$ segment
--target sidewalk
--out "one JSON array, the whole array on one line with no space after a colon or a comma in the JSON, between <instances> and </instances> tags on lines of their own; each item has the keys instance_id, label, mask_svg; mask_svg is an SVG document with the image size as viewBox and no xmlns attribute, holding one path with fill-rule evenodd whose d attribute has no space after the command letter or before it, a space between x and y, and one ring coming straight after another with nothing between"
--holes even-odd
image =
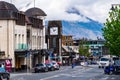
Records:
<instances>
[{"instance_id":1,"label":"sidewalk","mask_svg":"<svg viewBox=\"0 0 120 80\"><path fill-rule=\"evenodd\" d=\"M34 72L34 68L27 70L23 70L12 72L10 72L10 76L12 74L16 75L20 74L24 74L33 73Z\"/></svg>"},{"instance_id":2,"label":"sidewalk","mask_svg":"<svg viewBox=\"0 0 120 80\"><path fill-rule=\"evenodd\" d=\"M10 73L10 77L12 77L22 75L32 75L30 74L34 72L34 69L29 69L31 70L26 71L28 70L24 70L12 72Z\"/></svg>"}]
</instances>

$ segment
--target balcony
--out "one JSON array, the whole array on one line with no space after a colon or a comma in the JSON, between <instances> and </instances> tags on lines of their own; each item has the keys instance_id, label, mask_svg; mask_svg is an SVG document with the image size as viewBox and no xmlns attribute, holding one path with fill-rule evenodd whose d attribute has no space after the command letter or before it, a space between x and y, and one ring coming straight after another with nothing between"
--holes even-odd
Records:
<instances>
[{"instance_id":1,"label":"balcony","mask_svg":"<svg viewBox=\"0 0 120 80\"><path fill-rule=\"evenodd\" d=\"M14 49L21 50L27 50L28 48L27 44L18 44L16 48Z\"/></svg>"}]
</instances>

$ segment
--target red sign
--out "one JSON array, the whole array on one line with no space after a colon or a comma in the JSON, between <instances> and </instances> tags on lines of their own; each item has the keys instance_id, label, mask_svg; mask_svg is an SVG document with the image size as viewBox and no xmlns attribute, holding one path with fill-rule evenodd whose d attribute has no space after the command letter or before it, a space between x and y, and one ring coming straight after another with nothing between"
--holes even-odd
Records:
<instances>
[{"instance_id":1,"label":"red sign","mask_svg":"<svg viewBox=\"0 0 120 80\"><path fill-rule=\"evenodd\" d=\"M5 61L5 65L6 71L11 72L12 64L10 59L6 59Z\"/></svg>"}]
</instances>

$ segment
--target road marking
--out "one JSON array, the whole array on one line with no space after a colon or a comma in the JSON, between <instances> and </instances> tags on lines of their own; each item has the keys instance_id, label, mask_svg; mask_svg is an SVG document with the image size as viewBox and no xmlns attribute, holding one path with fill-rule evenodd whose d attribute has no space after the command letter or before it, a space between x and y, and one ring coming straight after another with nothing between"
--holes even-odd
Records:
<instances>
[{"instance_id":1,"label":"road marking","mask_svg":"<svg viewBox=\"0 0 120 80\"><path fill-rule=\"evenodd\" d=\"M61 75L56 75L52 76L40 79L41 80L50 80L48 79L59 77Z\"/></svg>"},{"instance_id":2,"label":"road marking","mask_svg":"<svg viewBox=\"0 0 120 80\"><path fill-rule=\"evenodd\" d=\"M20 78L16 80L26 80L22 77ZM12 79L15 80L17 79Z\"/></svg>"},{"instance_id":3,"label":"road marking","mask_svg":"<svg viewBox=\"0 0 120 80\"><path fill-rule=\"evenodd\" d=\"M101 78L101 80L107 80L109 77L108 76L106 77Z\"/></svg>"},{"instance_id":4,"label":"road marking","mask_svg":"<svg viewBox=\"0 0 120 80\"><path fill-rule=\"evenodd\" d=\"M88 71L89 70L93 68L89 68L89 69L84 70L86 69L80 69L76 71L70 72L71 73L60 74L48 77L40 79L41 80L47 80L58 77L63 76L76 77L80 77L75 75L79 74L78 73L78 72L82 74L82 72Z\"/></svg>"}]
</instances>

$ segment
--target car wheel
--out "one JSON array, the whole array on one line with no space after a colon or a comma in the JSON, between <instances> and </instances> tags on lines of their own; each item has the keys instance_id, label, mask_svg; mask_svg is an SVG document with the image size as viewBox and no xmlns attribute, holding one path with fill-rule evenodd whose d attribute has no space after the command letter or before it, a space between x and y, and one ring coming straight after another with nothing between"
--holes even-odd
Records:
<instances>
[{"instance_id":1,"label":"car wheel","mask_svg":"<svg viewBox=\"0 0 120 80\"><path fill-rule=\"evenodd\" d=\"M10 80L10 77L7 77L7 80Z\"/></svg>"},{"instance_id":2,"label":"car wheel","mask_svg":"<svg viewBox=\"0 0 120 80\"><path fill-rule=\"evenodd\" d=\"M51 71L54 71L54 68L52 66Z\"/></svg>"},{"instance_id":3,"label":"car wheel","mask_svg":"<svg viewBox=\"0 0 120 80\"><path fill-rule=\"evenodd\" d=\"M97 67L100 68L101 68L101 66Z\"/></svg>"},{"instance_id":4,"label":"car wheel","mask_svg":"<svg viewBox=\"0 0 120 80\"><path fill-rule=\"evenodd\" d=\"M3 76L1 74L0 79L1 80L3 80Z\"/></svg>"},{"instance_id":5,"label":"car wheel","mask_svg":"<svg viewBox=\"0 0 120 80\"><path fill-rule=\"evenodd\" d=\"M105 71L104 74L107 74Z\"/></svg>"},{"instance_id":6,"label":"car wheel","mask_svg":"<svg viewBox=\"0 0 120 80\"><path fill-rule=\"evenodd\" d=\"M115 67L114 74L117 74L117 71Z\"/></svg>"},{"instance_id":7,"label":"car wheel","mask_svg":"<svg viewBox=\"0 0 120 80\"><path fill-rule=\"evenodd\" d=\"M35 71L36 74L38 71Z\"/></svg>"},{"instance_id":8,"label":"car wheel","mask_svg":"<svg viewBox=\"0 0 120 80\"><path fill-rule=\"evenodd\" d=\"M110 71L109 74L110 75L114 72Z\"/></svg>"},{"instance_id":9,"label":"car wheel","mask_svg":"<svg viewBox=\"0 0 120 80\"><path fill-rule=\"evenodd\" d=\"M46 67L45 72L48 72L48 68L47 69Z\"/></svg>"},{"instance_id":10,"label":"car wheel","mask_svg":"<svg viewBox=\"0 0 120 80\"><path fill-rule=\"evenodd\" d=\"M60 68L56 69L59 70L59 69Z\"/></svg>"}]
</instances>

